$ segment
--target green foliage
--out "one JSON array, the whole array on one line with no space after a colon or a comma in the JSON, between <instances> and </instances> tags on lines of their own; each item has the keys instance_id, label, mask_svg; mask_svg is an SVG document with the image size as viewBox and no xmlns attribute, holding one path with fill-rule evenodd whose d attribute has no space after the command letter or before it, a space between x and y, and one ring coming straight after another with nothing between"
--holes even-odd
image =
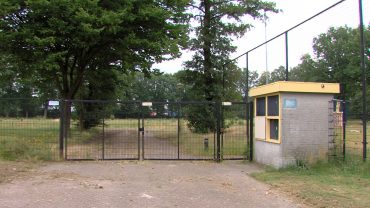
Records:
<instances>
[{"instance_id":1,"label":"green foliage","mask_svg":"<svg viewBox=\"0 0 370 208\"><path fill-rule=\"evenodd\" d=\"M184 109L188 122L187 124L189 129L190 129L195 133L202 133L215 132L216 128L216 116L215 105L211 105L201 104L203 105L198 105L186 106Z\"/></svg>"},{"instance_id":2,"label":"green foliage","mask_svg":"<svg viewBox=\"0 0 370 208\"><path fill-rule=\"evenodd\" d=\"M193 20L197 22L196 26L192 30L194 37L190 41L190 50L195 51L192 60L185 62L185 71L182 75L180 81L191 87L187 90L191 100L204 100L209 101L232 100L240 99L237 93L238 87L237 83L240 79L241 72L234 63L230 63L229 55L237 49L232 44L232 37L242 37L251 25L242 21L242 17L251 17L257 19L263 19L265 12L277 12L274 3L257 0L253 1L240 0L234 1L221 1L201 0L203 1L194 2L189 6L193 13ZM197 115L203 117L212 117L211 109L200 108L197 110L194 109L194 113L198 111ZM193 116L195 120L190 122L190 125L198 125L201 132L208 125L209 129L213 128L211 124L204 123L200 124L197 117ZM193 129L197 129L197 126L192 126Z\"/></svg>"},{"instance_id":3,"label":"green foliage","mask_svg":"<svg viewBox=\"0 0 370 208\"><path fill-rule=\"evenodd\" d=\"M346 100L349 101L351 107L350 110L351 113L357 113L361 112L361 106L360 102L361 98L362 74L360 67L360 53L359 28L351 28L344 26L345 27L331 28L325 33L321 34L313 40L314 57L313 58L309 55L304 55L301 60L301 64L291 70L290 73L291 80L304 81L327 82L337 82L343 84ZM364 31L366 39L365 43L365 48L370 48L370 25ZM366 74L368 85L370 84L369 77L370 79L369 72ZM367 70L370 66L369 58L366 61ZM365 56L370 57L370 52L367 50ZM368 104L370 108L370 102Z\"/></svg>"},{"instance_id":4,"label":"green foliage","mask_svg":"<svg viewBox=\"0 0 370 208\"><path fill-rule=\"evenodd\" d=\"M112 70L122 73L133 71L142 71L149 75L153 63L174 58L180 56L180 48L186 45L187 29L185 7L188 1L184 0L167 1L147 0L127 0L119 1L109 0L93 1L79 0L72 1L66 0L26 0L18 1L6 0L0 2L0 43L0 51L18 59L22 67L14 67L12 70L23 79L27 78L33 84L46 94L52 93L56 88L61 99L74 99L79 91L81 96L96 99L104 99L106 94L110 94L114 91L109 83L100 84L106 75L112 76ZM64 111L68 128L70 121L71 107L66 105ZM86 126L93 126L98 123L99 117L96 121L81 121L81 123L87 122ZM94 108L84 109L94 112ZM9 58L6 63L10 63Z\"/></svg>"},{"instance_id":5,"label":"green foliage","mask_svg":"<svg viewBox=\"0 0 370 208\"><path fill-rule=\"evenodd\" d=\"M117 96L119 81L118 76L119 72L112 70L106 70L98 68L87 75L84 84L79 91L77 95L80 99L85 100L114 100ZM114 104L110 103L87 103L79 102L75 105L79 120L79 126L83 129L88 129L96 126L100 124L103 118L112 113ZM102 83L101 79L105 79Z\"/></svg>"}]
</instances>

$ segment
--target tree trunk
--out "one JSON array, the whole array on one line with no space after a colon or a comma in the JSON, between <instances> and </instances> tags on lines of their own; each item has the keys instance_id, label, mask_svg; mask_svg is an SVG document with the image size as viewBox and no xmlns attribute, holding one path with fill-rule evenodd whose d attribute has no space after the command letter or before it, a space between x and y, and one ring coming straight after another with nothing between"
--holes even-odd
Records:
<instances>
[{"instance_id":1,"label":"tree trunk","mask_svg":"<svg viewBox=\"0 0 370 208\"><path fill-rule=\"evenodd\" d=\"M79 116L79 125L80 131L82 131L86 130L85 127L84 123L85 119L84 110L84 104L82 101L80 105Z\"/></svg>"},{"instance_id":2,"label":"tree trunk","mask_svg":"<svg viewBox=\"0 0 370 208\"><path fill-rule=\"evenodd\" d=\"M204 41L203 49L204 63L204 78L205 84L204 88L205 96L206 100L211 101L214 99L213 92L212 94L213 89L213 85L214 85L212 77L212 70L211 49L211 18L211 4L210 0L203 0L204 8L203 30L202 33Z\"/></svg>"},{"instance_id":3,"label":"tree trunk","mask_svg":"<svg viewBox=\"0 0 370 208\"><path fill-rule=\"evenodd\" d=\"M44 104L44 109L43 116L46 120L47 117L48 109L48 100L46 100Z\"/></svg>"},{"instance_id":4,"label":"tree trunk","mask_svg":"<svg viewBox=\"0 0 370 208\"><path fill-rule=\"evenodd\" d=\"M69 135L69 133L71 122L71 110L72 104L70 100L69 99L64 101L63 102L62 106L63 110L63 136L65 140Z\"/></svg>"}]
</instances>

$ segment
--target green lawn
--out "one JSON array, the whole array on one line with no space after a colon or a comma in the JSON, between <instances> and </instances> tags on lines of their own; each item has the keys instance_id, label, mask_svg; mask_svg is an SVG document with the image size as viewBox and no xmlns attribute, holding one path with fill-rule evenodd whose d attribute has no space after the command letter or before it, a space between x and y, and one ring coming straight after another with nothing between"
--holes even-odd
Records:
<instances>
[{"instance_id":1,"label":"green lawn","mask_svg":"<svg viewBox=\"0 0 370 208\"><path fill-rule=\"evenodd\" d=\"M309 167L294 167L278 170L271 169L261 173L255 173L252 176L259 180L267 183L273 186L273 188L280 190L295 198L299 201L302 201L306 204L317 207L369 207L370 203L370 162L364 163L358 159L344 162L340 161L322 162Z\"/></svg>"}]
</instances>

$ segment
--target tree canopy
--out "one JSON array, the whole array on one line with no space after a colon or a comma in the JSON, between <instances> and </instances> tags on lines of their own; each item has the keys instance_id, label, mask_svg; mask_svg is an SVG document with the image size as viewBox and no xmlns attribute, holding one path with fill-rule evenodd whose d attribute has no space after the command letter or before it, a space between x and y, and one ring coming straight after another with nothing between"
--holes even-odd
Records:
<instances>
[{"instance_id":1,"label":"tree canopy","mask_svg":"<svg viewBox=\"0 0 370 208\"><path fill-rule=\"evenodd\" d=\"M184 82L192 84L194 92L194 99L209 100L221 100L222 94L224 99L234 99L231 97L224 97L236 90L234 83L236 82L235 75L237 68L233 63L225 65L229 61L229 55L237 49L232 43L233 38L242 36L253 26L242 19L248 17L256 19L261 19L265 17L266 12L278 12L274 3L260 0L253 1L245 0L213 1L209 0L202 0L191 3L190 7L193 12L192 17L197 25L191 29L194 35L190 42L190 50L195 52L192 60L185 63L185 67L188 73ZM226 88L227 92L223 92Z\"/></svg>"},{"instance_id":2,"label":"tree canopy","mask_svg":"<svg viewBox=\"0 0 370 208\"><path fill-rule=\"evenodd\" d=\"M187 1L179 0L171 1L141 0L125 0L121 1L107 0L94 0L90 1L80 0L73 1L65 0L31 0L15 1L7 0L0 3L0 28L1 32L0 39L0 49L18 57L25 65L29 65L22 73L32 76L36 76L35 82L45 83L50 82L55 83L61 97L67 99L74 98L84 81L85 75L96 69L105 70L115 68L124 72L132 70L140 70L146 73L150 72L153 63L176 57L180 55L179 49L186 44L187 25L184 18L186 17L185 8Z\"/></svg>"}]
</instances>

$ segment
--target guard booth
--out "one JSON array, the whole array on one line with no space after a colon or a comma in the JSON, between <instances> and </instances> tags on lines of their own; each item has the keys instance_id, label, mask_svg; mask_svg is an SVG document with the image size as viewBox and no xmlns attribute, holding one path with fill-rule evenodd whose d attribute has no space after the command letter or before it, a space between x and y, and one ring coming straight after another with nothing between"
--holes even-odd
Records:
<instances>
[{"instance_id":1,"label":"guard booth","mask_svg":"<svg viewBox=\"0 0 370 208\"><path fill-rule=\"evenodd\" d=\"M324 83L302 82L281 81L250 89L250 96L253 97L255 109L254 112L254 119L255 123L254 128L254 158L257 162L279 168L299 162L313 162L319 159L326 159L328 152L328 143L329 137L328 132L330 115L332 112L328 111L329 101L333 100L334 94L340 93L340 87L338 83Z\"/></svg>"}]
</instances>

